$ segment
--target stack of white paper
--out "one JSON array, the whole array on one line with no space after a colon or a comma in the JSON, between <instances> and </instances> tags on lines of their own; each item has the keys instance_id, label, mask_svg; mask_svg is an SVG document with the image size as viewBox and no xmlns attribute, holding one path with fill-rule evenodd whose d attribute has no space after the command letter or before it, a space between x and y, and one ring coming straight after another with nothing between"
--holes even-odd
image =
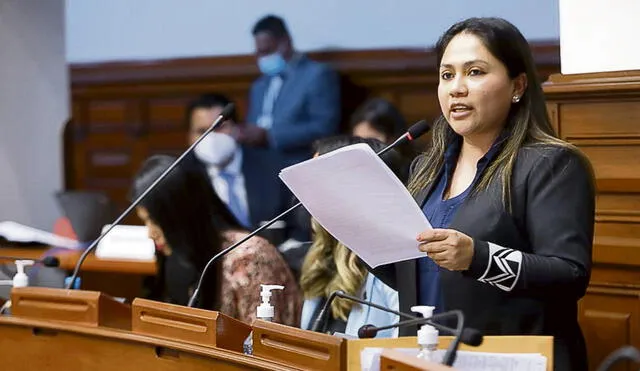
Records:
<instances>
[{"instance_id":1,"label":"stack of white paper","mask_svg":"<svg viewBox=\"0 0 640 371\"><path fill-rule=\"evenodd\" d=\"M418 249L417 234L431 227L418 205L402 183L395 175L367 144L354 144L284 169L280 172L280 177L309 212L327 231L353 251L370 267L426 256Z\"/></svg>"},{"instance_id":2,"label":"stack of white paper","mask_svg":"<svg viewBox=\"0 0 640 371\"><path fill-rule=\"evenodd\" d=\"M116 225L100 242L97 247L95 255L100 259L117 259L132 260L151 261L155 260L155 245L152 239L148 238L148 230L146 226L123 225ZM102 233L104 233L111 225L107 225L103 227Z\"/></svg>"},{"instance_id":3,"label":"stack of white paper","mask_svg":"<svg viewBox=\"0 0 640 371\"><path fill-rule=\"evenodd\" d=\"M0 222L0 235L10 242L29 243L38 243L55 247L59 247L71 249L75 249L80 247L80 244L75 240L59 236L52 233L31 227L12 221Z\"/></svg>"},{"instance_id":4,"label":"stack of white paper","mask_svg":"<svg viewBox=\"0 0 640 371\"><path fill-rule=\"evenodd\" d=\"M539 353L493 353L462 351L458 351L453 367L459 371L546 371L547 358ZM361 369L364 371L380 370L380 358L383 348L364 348L361 352ZM417 357L418 352L418 348L400 348L395 350L401 351ZM441 363L445 353L445 350L439 350L434 353L436 363Z\"/></svg>"}]
</instances>

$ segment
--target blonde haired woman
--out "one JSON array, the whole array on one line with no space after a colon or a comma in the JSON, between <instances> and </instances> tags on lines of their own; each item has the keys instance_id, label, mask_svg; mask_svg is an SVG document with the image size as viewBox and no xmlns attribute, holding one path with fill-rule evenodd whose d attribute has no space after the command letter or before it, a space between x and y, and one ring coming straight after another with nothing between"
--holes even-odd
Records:
<instances>
[{"instance_id":1,"label":"blonde haired woman","mask_svg":"<svg viewBox=\"0 0 640 371\"><path fill-rule=\"evenodd\" d=\"M309 329L312 325L331 293L338 290L398 311L398 293L371 274L355 254L331 235L316 221L312 219L313 243L303 263L301 275L301 286L305 300L302 311L301 324L302 329ZM383 326L399 321L396 315L370 307L361 305L348 300L337 298L332 302L327 319L319 331L331 333L342 333L357 337L357 331L362 325L369 324ZM344 146L359 143L367 143L376 152L385 147L379 140L342 136L325 139L316 144L316 154L321 155ZM405 166L400 155L396 152L391 151L384 155L383 159L395 174L404 182L406 181ZM397 337L397 329L379 331L378 337Z\"/></svg>"}]
</instances>

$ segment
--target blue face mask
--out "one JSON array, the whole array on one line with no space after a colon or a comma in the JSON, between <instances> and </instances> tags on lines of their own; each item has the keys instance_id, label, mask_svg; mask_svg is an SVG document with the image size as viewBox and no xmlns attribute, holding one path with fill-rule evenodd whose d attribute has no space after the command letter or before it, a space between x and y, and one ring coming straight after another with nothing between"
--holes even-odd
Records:
<instances>
[{"instance_id":1,"label":"blue face mask","mask_svg":"<svg viewBox=\"0 0 640 371\"><path fill-rule=\"evenodd\" d=\"M278 74L284 71L286 67L287 63L281 54L277 52L270 54L265 56L259 57L257 62L259 68L262 73L269 76L273 76Z\"/></svg>"}]
</instances>

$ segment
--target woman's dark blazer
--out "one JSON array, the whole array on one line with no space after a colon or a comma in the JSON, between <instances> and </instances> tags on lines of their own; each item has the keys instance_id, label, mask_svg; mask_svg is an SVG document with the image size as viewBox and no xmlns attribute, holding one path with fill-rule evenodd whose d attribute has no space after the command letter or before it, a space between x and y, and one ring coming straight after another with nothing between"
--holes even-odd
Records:
<instances>
[{"instance_id":1,"label":"woman's dark blazer","mask_svg":"<svg viewBox=\"0 0 640 371\"><path fill-rule=\"evenodd\" d=\"M590 277L592 244L594 228L595 196L593 173L587 159L572 149L551 145L538 145L520 148L513 170L511 192L511 213L503 205L500 177L496 177L485 191L470 194L458 210L450 227L466 234L474 239L474 255L470 268L465 271L440 270L445 310L461 309L465 316L465 326L476 328L486 335L553 335L555 342L555 370L586 370L586 353L584 339L577 321L577 302L585 293ZM416 259L375 268L374 273L390 286L398 290L400 310L407 313L417 302L417 268ZM416 201L422 206L431 190L427 187L415 195ZM401 336L415 335L415 328L400 329ZM413 162L418 164L425 159L419 157Z\"/></svg>"}]
</instances>

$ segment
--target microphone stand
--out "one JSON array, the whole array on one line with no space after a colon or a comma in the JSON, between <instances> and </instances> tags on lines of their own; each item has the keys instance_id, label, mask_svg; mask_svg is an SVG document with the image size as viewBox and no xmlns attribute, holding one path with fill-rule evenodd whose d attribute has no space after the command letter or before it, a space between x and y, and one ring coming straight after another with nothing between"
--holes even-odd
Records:
<instances>
[{"instance_id":1,"label":"microphone stand","mask_svg":"<svg viewBox=\"0 0 640 371\"><path fill-rule=\"evenodd\" d=\"M455 316L457 317L457 326L454 333L455 335L454 339L450 344L443 358L442 364L449 366L452 366L455 361L457 351L464 329L464 315L459 309L450 311L435 315L428 318L417 318L399 322L391 325L378 327L367 327L367 325L360 328L370 331L374 330L376 331L388 329L396 327L426 324L436 327L440 327L442 326L431 321L433 320Z\"/></svg>"},{"instance_id":2,"label":"microphone stand","mask_svg":"<svg viewBox=\"0 0 640 371\"><path fill-rule=\"evenodd\" d=\"M412 320L423 320L423 318L415 316L388 308L372 302L363 300L354 296L349 295L340 290L338 290L331 293L328 299L314 321L311 331L318 332L322 326L322 332L325 332L326 322L326 313L328 308L332 302L337 297L346 299L390 313ZM427 323L442 330L454 335L456 334L456 330L449 327L428 321L425 323ZM386 327L391 328L397 326L397 324ZM363 328L372 325L364 325ZM377 328L378 330L387 328ZM406 322L400 322L404 324Z\"/></svg>"},{"instance_id":3,"label":"microphone stand","mask_svg":"<svg viewBox=\"0 0 640 371\"><path fill-rule=\"evenodd\" d=\"M188 154L192 152L199 143L222 122L228 118L234 109L234 104L230 103L224 107L221 113L207 130L186 150L139 196L135 199L123 213L95 240L84 251L79 258L72 275L65 289L71 289L74 285L79 273L81 266L88 256L96 247L103 238L115 227L120 224L125 217L168 175Z\"/></svg>"},{"instance_id":4,"label":"microphone stand","mask_svg":"<svg viewBox=\"0 0 640 371\"><path fill-rule=\"evenodd\" d=\"M303 203L299 202L255 230L240 240L224 249L210 259L205 266L199 279L195 289L187 304L188 307L193 307L198 296L205 276L210 266L219 259L263 230L267 228L282 218L302 205ZM411 141L427 132L430 128L425 120L421 120L410 127L406 133L401 136L392 143L376 153L379 157L398 145L407 141Z\"/></svg>"}]
</instances>

